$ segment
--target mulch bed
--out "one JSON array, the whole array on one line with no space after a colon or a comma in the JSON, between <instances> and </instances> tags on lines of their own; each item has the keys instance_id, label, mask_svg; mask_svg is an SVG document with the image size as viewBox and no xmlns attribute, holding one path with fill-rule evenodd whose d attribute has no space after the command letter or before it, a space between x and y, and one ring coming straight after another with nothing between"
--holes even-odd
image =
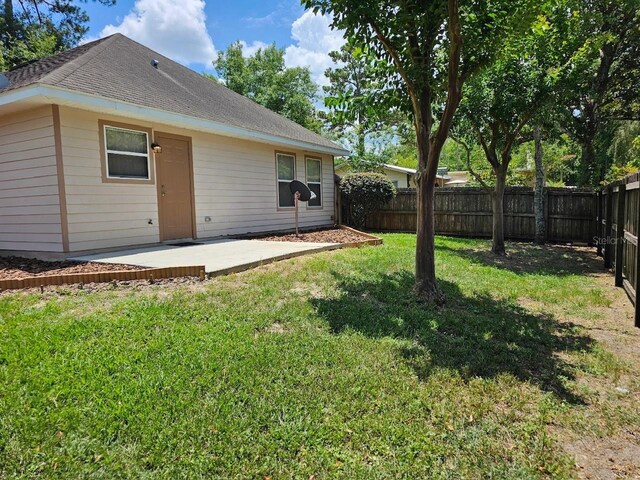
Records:
<instances>
[{"instance_id":1,"label":"mulch bed","mask_svg":"<svg viewBox=\"0 0 640 480\"><path fill-rule=\"evenodd\" d=\"M119 264L115 264L92 262L56 261L47 261L18 257L0 257L0 280L10 279L17 280L27 278L51 275L75 274L114 271L137 270L143 270L147 268L138 266Z\"/></svg>"},{"instance_id":2,"label":"mulch bed","mask_svg":"<svg viewBox=\"0 0 640 480\"><path fill-rule=\"evenodd\" d=\"M293 242L331 243L340 243L344 244L371 240L371 238L349 230L341 229L326 229L322 230L310 231L301 232L298 237L294 233L276 234L265 236L252 237L257 240L270 241Z\"/></svg>"}]
</instances>

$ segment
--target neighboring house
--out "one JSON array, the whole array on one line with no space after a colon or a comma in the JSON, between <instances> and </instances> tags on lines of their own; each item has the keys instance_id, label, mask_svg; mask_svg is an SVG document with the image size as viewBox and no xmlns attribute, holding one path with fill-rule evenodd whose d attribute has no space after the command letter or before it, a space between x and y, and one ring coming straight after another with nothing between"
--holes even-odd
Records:
<instances>
[{"instance_id":1,"label":"neighboring house","mask_svg":"<svg viewBox=\"0 0 640 480\"><path fill-rule=\"evenodd\" d=\"M63 254L186 239L209 238L248 233L285 230L293 228L293 200L287 183L296 178L309 184L319 198L300 208L300 225L307 228L333 225L335 212L333 156L349 154L342 147L117 33L51 57L24 65L4 74L10 85L0 87L0 251Z\"/></svg>"},{"instance_id":2,"label":"neighboring house","mask_svg":"<svg viewBox=\"0 0 640 480\"><path fill-rule=\"evenodd\" d=\"M384 164L381 169L383 174L386 175L396 188L416 188L416 184L415 179L416 169L407 168L389 164ZM442 186L446 184L447 176L439 173L436 178L436 186ZM343 175L349 172L349 165L344 164L337 168L336 169L336 174Z\"/></svg>"},{"instance_id":3,"label":"neighboring house","mask_svg":"<svg viewBox=\"0 0 640 480\"><path fill-rule=\"evenodd\" d=\"M469 171L450 171L446 173L449 178L445 185L448 187L454 187L467 186L469 179Z\"/></svg>"}]
</instances>

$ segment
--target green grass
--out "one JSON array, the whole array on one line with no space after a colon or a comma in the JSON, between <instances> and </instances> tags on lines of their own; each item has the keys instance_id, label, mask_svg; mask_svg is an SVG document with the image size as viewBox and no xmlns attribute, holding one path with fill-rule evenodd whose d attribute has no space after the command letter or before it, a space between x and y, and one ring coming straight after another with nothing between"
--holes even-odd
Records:
<instances>
[{"instance_id":1,"label":"green grass","mask_svg":"<svg viewBox=\"0 0 640 480\"><path fill-rule=\"evenodd\" d=\"M575 474L572 460L562 453L551 428L608 435L622 427L639 429L639 415L595 405L578 380L624 374L627 367L588 337L577 324L557 321L562 315L593 320L611 301L569 252L563 259L531 246L515 246L520 263L498 262L483 253L485 241L438 238L437 271L448 302L443 310L419 304L411 294L414 240L412 235L384 235L384 246L326 253L280 263L188 288L158 286L137 290L126 286L92 293L69 287L54 294L6 294L0 297L0 478L325 478L570 478Z\"/></svg>"}]
</instances>

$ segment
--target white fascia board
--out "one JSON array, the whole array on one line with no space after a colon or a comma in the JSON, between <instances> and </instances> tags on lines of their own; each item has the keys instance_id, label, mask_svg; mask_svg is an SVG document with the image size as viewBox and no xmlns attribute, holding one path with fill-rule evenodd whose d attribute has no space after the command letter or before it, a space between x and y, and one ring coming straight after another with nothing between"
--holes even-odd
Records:
<instances>
[{"instance_id":1,"label":"white fascia board","mask_svg":"<svg viewBox=\"0 0 640 480\"><path fill-rule=\"evenodd\" d=\"M414 174L417 172L415 171L417 170L404 167L400 167L395 165L388 164L384 164L383 167L384 168L401 173Z\"/></svg>"},{"instance_id":2,"label":"white fascia board","mask_svg":"<svg viewBox=\"0 0 640 480\"><path fill-rule=\"evenodd\" d=\"M273 143L315 152L339 156L349 155L350 151L340 148L327 147L243 128L209 120L142 106L98 96L51 86L34 84L26 87L0 94L0 106L23 101L42 99L48 103L81 108L95 109L105 112L144 119L173 126L231 137L252 140L267 143Z\"/></svg>"}]
</instances>

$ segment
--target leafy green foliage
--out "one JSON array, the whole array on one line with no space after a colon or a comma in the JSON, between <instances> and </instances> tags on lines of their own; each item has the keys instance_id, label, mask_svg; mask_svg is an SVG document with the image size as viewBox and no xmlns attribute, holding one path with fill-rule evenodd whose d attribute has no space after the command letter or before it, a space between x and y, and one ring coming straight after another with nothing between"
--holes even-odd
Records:
<instances>
[{"instance_id":1,"label":"leafy green foliage","mask_svg":"<svg viewBox=\"0 0 640 480\"><path fill-rule=\"evenodd\" d=\"M377 145L379 141L389 142L393 137L400 119L398 110L391 107L384 94L389 92L384 88L379 70L386 72L387 65L378 59L365 48L356 46L352 43L347 43L338 51L330 52L330 56L336 66L326 70L325 74L330 84L323 87L325 95L324 102L329 111L326 116L327 128L338 135L342 142L351 146L352 154L349 159L355 170L361 169L357 164L370 162L370 158L377 153Z\"/></svg>"},{"instance_id":2,"label":"leafy green foliage","mask_svg":"<svg viewBox=\"0 0 640 480\"><path fill-rule=\"evenodd\" d=\"M321 124L313 103L316 99L318 87L312 80L308 67L300 67L286 68L284 60L284 50L272 45L258 50L254 55L247 58L243 55L243 47L240 42L236 42L223 51L219 52L218 58L214 63L217 72L227 87L236 92L275 112L280 114L301 125L314 131L320 131Z\"/></svg>"},{"instance_id":3,"label":"leafy green foliage","mask_svg":"<svg viewBox=\"0 0 640 480\"><path fill-rule=\"evenodd\" d=\"M341 168L343 167L349 172L379 172L386 162L384 154L379 154L376 152L365 152L365 155L354 155L347 158L341 158L336 160L336 166Z\"/></svg>"},{"instance_id":4,"label":"leafy green foliage","mask_svg":"<svg viewBox=\"0 0 640 480\"><path fill-rule=\"evenodd\" d=\"M521 134L540 110L554 100L554 96L560 92L567 77L573 74L573 66L582 46L580 38L569 38L576 21L566 3L558 1L551 10L538 18L529 32L513 40L500 59L466 84L461 112L463 121L469 121L464 126L472 129L484 150L488 161L496 170L502 167L506 170L511 159L511 149L528 137Z\"/></svg>"},{"instance_id":5,"label":"leafy green foliage","mask_svg":"<svg viewBox=\"0 0 640 480\"><path fill-rule=\"evenodd\" d=\"M624 122L617 128L610 146L608 153L613 162L608 171L603 183L609 183L637 171L640 167L640 121L634 122Z\"/></svg>"},{"instance_id":6,"label":"leafy green foliage","mask_svg":"<svg viewBox=\"0 0 640 480\"><path fill-rule=\"evenodd\" d=\"M589 0L577 2L574 8L575 16L580 22L574 34L583 39L585 45L575 63L574 74L569 80L560 102L565 108L564 128L582 148L580 163L580 183L595 185L603 180L611 161L607 152L613 140L617 120L640 120L640 63L640 0Z\"/></svg>"},{"instance_id":7,"label":"leafy green foliage","mask_svg":"<svg viewBox=\"0 0 640 480\"><path fill-rule=\"evenodd\" d=\"M576 56L580 56L581 40L570 35L577 22L566 0L557 0L533 22L530 30L513 39L509 46L505 47L500 58L482 72L465 84L458 128L469 136L469 130L473 132L481 146L495 179L493 186L493 253L504 254L504 217L503 213L504 189L506 185L514 147L526 140L525 127L530 127L545 106L553 102L554 96L559 94L566 79L571 75ZM519 172L517 182L529 182L525 172ZM474 175L479 183L489 186L480 175Z\"/></svg>"},{"instance_id":8,"label":"leafy green foliage","mask_svg":"<svg viewBox=\"0 0 640 480\"><path fill-rule=\"evenodd\" d=\"M393 184L385 175L376 173L352 173L344 176L341 180L339 186L340 190L345 196L348 203L351 219L356 228L364 228L367 217L396 196L396 190Z\"/></svg>"},{"instance_id":9,"label":"leafy green foliage","mask_svg":"<svg viewBox=\"0 0 640 480\"><path fill-rule=\"evenodd\" d=\"M383 0L364 2L357 0L302 0L303 5L313 11L332 15L332 26L343 30L352 45L361 47L375 60L372 72L378 80L376 89L389 110L396 109L403 112L414 126L418 151L417 199L424 214L417 217L416 293L426 299L437 302L443 300L436 285L433 245L433 196L441 150L444 144L460 101L463 84L483 67L495 59L511 37L529 28L545 1L533 0L504 0L480 1L436 0L432 1L412 0L405 1Z\"/></svg>"},{"instance_id":10,"label":"leafy green foliage","mask_svg":"<svg viewBox=\"0 0 640 480\"><path fill-rule=\"evenodd\" d=\"M551 138L543 141L545 178L548 186L562 186L575 185L578 173L579 149L565 134L557 138ZM506 186L522 186L533 187L535 174L534 153L534 141L528 141L515 147L512 152L512 158L506 180ZM478 144L472 144L470 157L471 169L481 176L486 185L491 186L495 185L495 175L492 168L486 160L486 156ZM476 187L481 185L478 180L472 177L468 183ZM466 154L462 151L463 162L466 162ZM453 161L448 165L457 165Z\"/></svg>"},{"instance_id":11,"label":"leafy green foliage","mask_svg":"<svg viewBox=\"0 0 640 480\"><path fill-rule=\"evenodd\" d=\"M45 57L70 48L76 45L88 30L87 24L90 18L81 7L71 0L27 0L19 2L20 8L16 10L11 0L4 0L0 9L0 71L7 70L23 63ZM115 0L96 0L105 5L115 5Z\"/></svg>"}]
</instances>

